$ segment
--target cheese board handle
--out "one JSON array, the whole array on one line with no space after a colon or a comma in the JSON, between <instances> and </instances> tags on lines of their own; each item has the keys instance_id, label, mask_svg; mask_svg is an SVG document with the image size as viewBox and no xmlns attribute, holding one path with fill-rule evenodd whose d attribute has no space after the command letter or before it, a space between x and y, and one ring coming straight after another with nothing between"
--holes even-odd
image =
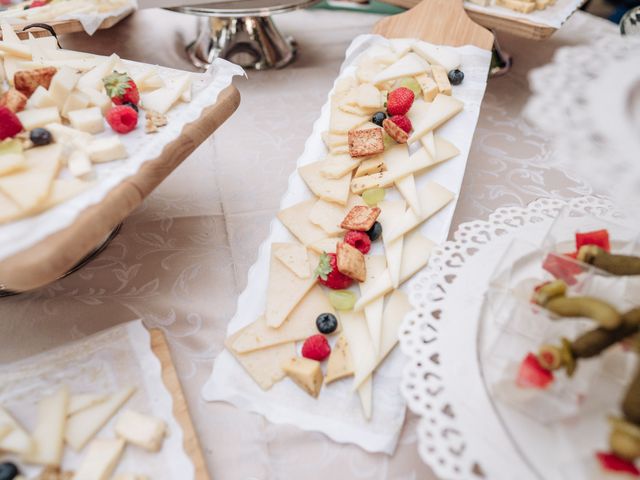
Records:
<instances>
[{"instance_id":1,"label":"cheese board handle","mask_svg":"<svg viewBox=\"0 0 640 480\"><path fill-rule=\"evenodd\" d=\"M490 31L474 22L467 14L463 5L463 0L424 0L406 12L382 19L374 27L374 33L390 38L416 38L436 44L453 46L472 45L491 51L493 46L494 36Z\"/></svg>"}]
</instances>

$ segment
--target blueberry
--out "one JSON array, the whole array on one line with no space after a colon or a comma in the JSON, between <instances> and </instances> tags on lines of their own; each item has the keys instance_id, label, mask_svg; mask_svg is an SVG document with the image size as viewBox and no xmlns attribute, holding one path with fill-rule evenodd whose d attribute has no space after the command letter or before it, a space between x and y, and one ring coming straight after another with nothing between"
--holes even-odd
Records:
<instances>
[{"instance_id":1,"label":"blueberry","mask_svg":"<svg viewBox=\"0 0 640 480\"><path fill-rule=\"evenodd\" d=\"M449 80L452 85L459 85L463 82L464 78L464 74L461 70L457 69L456 69L449 72L448 75Z\"/></svg>"},{"instance_id":2,"label":"blueberry","mask_svg":"<svg viewBox=\"0 0 640 480\"><path fill-rule=\"evenodd\" d=\"M383 112L376 112L372 117L372 122L377 125L381 127L383 126L383 122L387 117L387 115Z\"/></svg>"},{"instance_id":3,"label":"blueberry","mask_svg":"<svg viewBox=\"0 0 640 480\"><path fill-rule=\"evenodd\" d=\"M316 325L319 332L323 334L330 334L334 332L337 328L338 324L337 318L333 314L329 313L322 313L317 317L316 321Z\"/></svg>"},{"instance_id":4,"label":"blueberry","mask_svg":"<svg viewBox=\"0 0 640 480\"><path fill-rule=\"evenodd\" d=\"M17 477L20 473L16 465L10 462L6 462L4 463L0 463L0 480L12 480Z\"/></svg>"},{"instance_id":5,"label":"blueberry","mask_svg":"<svg viewBox=\"0 0 640 480\"><path fill-rule=\"evenodd\" d=\"M382 227L380 223L376 221L372 227L366 233L369 237L371 241L375 241L381 237L382 233Z\"/></svg>"},{"instance_id":6,"label":"blueberry","mask_svg":"<svg viewBox=\"0 0 640 480\"><path fill-rule=\"evenodd\" d=\"M50 132L46 129L42 128L34 128L30 133L30 139L33 144L37 146L42 146L50 144L52 141L52 136Z\"/></svg>"},{"instance_id":7,"label":"blueberry","mask_svg":"<svg viewBox=\"0 0 640 480\"><path fill-rule=\"evenodd\" d=\"M135 103L127 101L122 104L128 106L132 108L137 112L139 112L139 108Z\"/></svg>"}]
</instances>

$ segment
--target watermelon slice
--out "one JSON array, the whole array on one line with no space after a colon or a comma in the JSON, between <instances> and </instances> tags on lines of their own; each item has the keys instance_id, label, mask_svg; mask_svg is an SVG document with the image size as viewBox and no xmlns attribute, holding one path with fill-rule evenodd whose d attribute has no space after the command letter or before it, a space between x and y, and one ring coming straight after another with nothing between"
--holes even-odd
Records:
<instances>
[{"instance_id":1,"label":"watermelon slice","mask_svg":"<svg viewBox=\"0 0 640 480\"><path fill-rule=\"evenodd\" d=\"M532 353L529 353L522 362L519 369L516 383L519 387L526 388L545 389L553 382L554 378L553 372L546 369L540 364L536 355Z\"/></svg>"},{"instance_id":2,"label":"watermelon slice","mask_svg":"<svg viewBox=\"0 0 640 480\"><path fill-rule=\"evenodd\" d=\"M589 245L593 245L601 248L610 253L610 243L609 232L605 228L600 230L582 233L576 233L576 250L579 250L582 246Z\"/></svg>"},{"instance_id":3,"label":"watermelon slice","mask_svg":"<svg viewBox=\"0 0 640 480\"><path fill-rule=\"evenodd\" d=\"M597 452L596 456L600 464L602 469L608 472L622 473L636 477L640 477L640 471L633 462L623 459L612 453L608 452Z\"/></svg>"},{"instance_id":4,"label":"watermelon slice","mask_svg":"<svg viewBox=\"0 0 640 480\"><path fill-rule=\"evenodd\" d=\"M556 278L564 281L568 285L575 285L577 282L575 276L583 272L582 266L562 255L548 254L543 263L542 267Z\"/></svg>"}]
</instances>

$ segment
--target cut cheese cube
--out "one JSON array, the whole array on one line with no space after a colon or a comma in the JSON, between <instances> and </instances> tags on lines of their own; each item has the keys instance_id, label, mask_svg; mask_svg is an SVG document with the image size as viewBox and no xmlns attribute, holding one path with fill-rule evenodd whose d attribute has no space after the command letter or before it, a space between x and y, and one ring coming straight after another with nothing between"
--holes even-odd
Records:
<instances>
[{"instance_id":1,"label":"cut cheese cube","mask_svg":"<svg viewBox=\"0 0 640 480\"><path fill-rule=\"evenodd\" d=\"M112 137L101 138L93 140L86 148L86 152L93 163L100 163L118 160L127 158L128 154L124 145L118 136L110 136Z\"/></svg>"},{"instance_id":2,"label":"cut cheese cube","mask_svg":"<svg viewBox=\"0 0 640 480\"><path fill-rule=\"evenodd\" d=\"M142 104L145 109L151 110L163 114L167 113L183 94L186 90L191 88L191 74L186 74L182 76L174 79L167 80L167 86L142 95Z\"/></svg>"},{"instance_id":3,"label":"cut cheese cube","mask_svg":"<svg viewBox=\"0 0 640 480\"><path fill-rule=\"evenodd\" d=\"M273 252L276 257L280 261L299 277L303 279L308 278L311 274L311 270L306 249L303 245L292 243L273 243L271 246Z\"/></svg>"},{"instance_id":4,"label":"cut cheese cube","mask_svg":"<svg viewBox=\"0 0 640 480\"><path fill-rule=\"evenodd\" d=\"M109 397L105 394L79 394L77 395L72 395L70 398L67 415L70 416L81 411L103 402Z\"/></svg>"},{"instance_id":5,"label":"cut cheese cube","mask_svg":"<svg viewBox=\"0 0 640 480\"><path fill-rule=\"evenodd\" d=\"M61 110L61 115L65 118L69 118L69 113L72 111L84 109L89 106L89 97L83 93L79 91L73 91L67 98Z\"/></svg>"},{"instance_id":6,"label":"cut cheese cube","mask_svg":"<svg viewBox=\"0 0 640 480\"><path fill-rule=\"evenodd\" d=\"M448 73L444 67L435 64L432 68L433 77L438 87L439 92L445 95L452 95L452 87L448 77Z\"/></svg>"},{"instance_id":7,"label":"cut cheese cube","mask_svg":"<svg viewBox=\"0 0 640 480\"><path fill-rule=\"evenodd\" d=\"M11 428L9 432L0 439L0 451L2 451L24 455L32 451L33 443L30 437L22 427L6 410L0 407L0 423L8 425Z\"/></svg>"},{"instance_id":8,"label":"cut cheese cube","mask_svg":"<svg viewBox=\"0 0 640 480\"><path fill-rule=\"evenodd\" d=\"M31 463L49 466L59 466L62 459L64 443L64 434L67 417L67 411L69 399L69 393L67 387L62 387L55 393L42 399L38 405L37 423L32 437L33 443L32 450L25 456L25 460Z\"/></svg>"},{"instance_id":9,"label":"cut cheese cube","mask_svg":"<svg viewBox=\"0 0 640 480\"><path fill-rule=\"evenodd\" d=\"M125 447L125 441L120 439L96 439L91 444L87 452L75 474L72 478L74 480L108 480L118 464Z\"/></svg>"},{"instance_id":10,"label":"cut cheese cube","mask_svg":"<svg viewBox=\"0 0 640 480\"><path fill-rule=\"evenodd\" d=\"M69 417L65 433L65 440L75 451L80 451L117 412L135 392L135 388L126 388L115 394L109 396L107 400L92 407L83 410Z\"/></svg>"},{"instance_id":11,"label":"cut cheese cube","mask_svg":"<svg viewBox=\"0 0 640 480\"><path fill-rule=\"evenodd\" d=\"M304 245L308 245L326 238L327 234L324 230L310 221L309 216L316 202L313 198L286 208L278 213L277 217L290 232Z\"/></svg>"},{"instance_id":12,"label":"cut cheese cube","mask_svg":"<svg viewBox=\"0 0 640 480\"><path fill-rule=\"evenodd\" d=\"M96 134L104 131L104 122L101 110L97 107L92 107L76 110L68 112L68 118L72 127L79 130L92 134Z\"/></svg>"},{"instance_id":13,"label":"cut cheese cube","mask_svg":"<svg viewBox=\"0 0 640 480\"><path fill-rule=\"evenodd\" d=\"M28 100L27 103L27 108L32 109L37 109L51 107L57 107L57 103L51 95L49 91L40 85L36 89Z\"/></svg>"},{"instance_id":14,"label":"cut cheese cube","mask_svg":"<svg viewBox=\"0 0 640 480\"><path fill-rule=\"evenodd\" d=\"M87 89L81 92L88 97L89 102L88 105L98 107L101 111L103 115L111 108L112 104L111 100L106 93L96 90L91 89Z\"/></svg>"},{"instance_id":15,"label":"cut cheese cube","mask_svg":"<svg viewBox=\"0 0 640 480\"><path fill-rule=\"evenodd\" d=\"M144 415L131 410L126 410L121 414L116 423L115 428L116 435L129 443L137 446L151 452L157 452L161 449L167 429L166 423L162 420L148 415Z\"/></svg>"},{"instance_id":16,"label":"cut cheese cube","mask_svg":"<svg viewBox=\"0 0 640 480\"><path fill-rule=\"evenodd\" d=\"M88 133L57 123L46 124L45 128L50 131L55 142L76 145L76 144L80 147L86 147L92 140L92 135Z\"/></svg>"},{"instance_id":17,"label":"cut cheese cube","mask_svg":"<svg viewBox=\"0 0 640 480\"><path fill-rule=\"evenodd\" d=\"M419 140L423 136L429 132L436 129L463 110L464 103L456 98L448 95L438 94L434 100L429 106L426 115L419 120L414 126L414 131L408 140L408 144Z\"/></svg>"},{"instance_id":18,"label":"cut cheese cube","mask_svg":"<svg viewBox=\"0 0 640 480\"><path fill-rule=\"evenodd\" d=\"M290 359L282 366L285 372L297 385L314 398L318 396L323 383L323 376L320 362L302 357L295 357Z\"/></svg>"},{"instance_id":19,"label":"cut cheese cube","mask_svg":"<svg viewBox=\"0 0 640 480\"><path fill-rule=\"evenodd\" d=\"M67 98L74 89L79 80L80 76L76 71L68 67L64 67L59 69L52 79L48 90L51 96L59 107L62 108Z\"/></svg>"},{"instance_id":20,"label":"cut cheese cube","mask_svg":"<svg viewBox=\"0 0 640 480\"><path fill-rule=\"evenodd\" d=\"M433 78L426 74L422 74L415 77L421 88L424 100L429 103L432 102L440 91L436 82Z\"/></svg>"},{"instance_id":21,"label":"cut cheese cube","mask_svg":"<svg viewBox=\"0 0 640 480\"><path fill-rule=\"evenodd\" d=\"M327 201L337 203L341 205L346 205L349 195L349 187L351 179L351 175L346 175L338 179L328 179L322 173L322 169L326 166L326 161L319 161L298 168L298 172L309 188L316 196Z\"/></svg>"},{"instance_id":22,"label":"cut cheese cube","mask_svg":"<svg viewBox=\"0 0 640 480\"><path fill-rule=\"evenodd\" d=\"M381 339L382 325L382 319L384 303L384 296L368 304L364 309L364 313L369 332L375 352L379 352ZM387 275L386 265L387 263L384 256L376 255L371 255L366 257L366 261L367 277L365 282L360 283L360 291L362 295L365 295L370 287L374 284L381 275Z\"/></svg>"},{"instance_id":23,"label":"cut cheese cube","mask_svg":"<svg viewBox=\"0 0 640 480\"><path fill-rule=\"evenodd\" d=\"M25 130L31 130L43 127L50 123L60 123L60 118L57 107L48 107L44 108L24 110L16 114L20 120Z\"/></svg>"},{"instance_id":24,"label":"cut cheese cube","mask_svg":"<svg viewBox=\"0 0 640 480\"><path fill-rule=\"evenodd\" d=\"M413 51L433 65L439 65L445 68L447 73L457 68L461 65L461 58L457 51L451 47L435 45L422 41L418 41L413 44L412 49Z\"/></svg>"},{"instance_id":25,"label":"cut cheese cube","mask_svg":"<svg viewBox=\"0 0 640 480\"><path fill-rule=\"evenodd\" d=\"M84 151L80 150L74 150L71 154L67 160L67 165L70 172L74 177L81 177L86 175L92 172L93 167L91 161L89 157Z\"/></svg>"},{"instance_id":26,"label":"cut cheese cube","mask_svg":"<svg viewBox=\"0 0 640 480\"><path fill-rule=\"evenodd\" d=\"M406 77L413 77L430 71L430 65L419 56L414 53L409 53L376 75L374 77L372 83L377 84L396 79Z\"/></svg>"},{"instance_id":27,"label":"cut cheese cube","mask_svg":"<svg viewBox=\"0 0 640 480\"><path fill-rule=\"evenodd\" d=\"M349 376L353 375L353 368L351 356L349 350L348 343L343 335L341 335L332 349L332 350L327 363L327 369L324 384L327 385L333 382Z\"/></svg>"},{"instance_id":28,"label":"cut cheese cube","mask_svg":"<svg viewBox=\"0 0 640 480\"><path fill-rule=\"evenodd\" d=\"M78 89L83 91L92 90L103 91L104 88L102 79L112 73L116 64L120 59L118 55L112 54L110 57L104 60L79 78L77 82Z\"/></svg>"}]
</instances>

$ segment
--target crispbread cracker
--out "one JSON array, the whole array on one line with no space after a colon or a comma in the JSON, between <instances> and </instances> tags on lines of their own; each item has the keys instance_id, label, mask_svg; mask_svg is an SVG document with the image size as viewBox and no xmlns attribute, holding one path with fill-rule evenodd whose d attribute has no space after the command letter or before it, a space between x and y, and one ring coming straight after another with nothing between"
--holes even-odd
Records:
<instances>
[{"instance_id":1,"label":"crispbread cracker","mask_svg":"<svg viewBox=\"0 0 640 480\"><path fill-rule=\"evenodd\" d=\"M378 127L362 130L350 130L348 133L349 152L351 156L355 158L376 155L384 152L384 144L382 130Z\"/></svg>"}]
</instances>

